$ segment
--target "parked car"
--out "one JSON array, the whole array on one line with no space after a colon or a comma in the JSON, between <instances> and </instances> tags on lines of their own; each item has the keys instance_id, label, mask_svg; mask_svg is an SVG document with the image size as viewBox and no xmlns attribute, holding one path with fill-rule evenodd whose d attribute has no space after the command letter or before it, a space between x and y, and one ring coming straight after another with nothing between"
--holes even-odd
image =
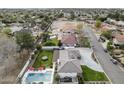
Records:
<instances>
[{"instance_id":1,"label":"parked car","mask_svg":"<svg viewBox=\"0 0 124 93\"><path fill-rule=\"evenodd\" d=\"M98 42L100 42L100 38L99 37Z\"/></svg>"},{"instance_id":2,"label":"parked car","mask_svg":"<svg viewBox=\"0 0 124 93\"><path fill-rule=\"evenodd\" d=\"M117 65L118 63L118 61L112 58L110 59L112 63Z\"/></svg>"},{"instance_id":3,"label":"parked car","mask_svg":"<svg viewBox=\"0 0 124 93\"><path fill-rule=\"evenodd\" d=\"M99 39L101 40L99 41L105 42L107 40L102 36L101 35Z\"/></svg>"},{"instance_id":4,"label":"parked car","mask_svg":"<svg viewBox=\"0 0 124 93\"><path fill-rule=\"evenodd\" d=\"M107 49L103 49L105 53L106 52L107 53L108 52Z\"/></svg>"}]
</instances>

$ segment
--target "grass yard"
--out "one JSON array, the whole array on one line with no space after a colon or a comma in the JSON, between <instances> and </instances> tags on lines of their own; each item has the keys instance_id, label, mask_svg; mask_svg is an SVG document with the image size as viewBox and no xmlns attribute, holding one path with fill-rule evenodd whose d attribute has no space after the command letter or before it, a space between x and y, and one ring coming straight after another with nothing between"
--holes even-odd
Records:
<instances>
[{"instance_id":1,"label":"grass yard","mask_svg":"<svg viewBox=\"0 0 124 93\"><path fill-rule=\"evenodd\" d=\"M58 44L59 40L56 38L52 38L54 39L47 40L47 42L45 42L44 41L43 46L58 46Z\"/></svg>"},{"instance_id":2,"label":"grass yard","mask_svg":"<svg viewBox=\"0 0 124 93\"><path fill-rule=\"evenodd\" d=\"M90 46L91 48L90 43L87 37L80 37L80 44L82 47L86 47L90 48Z\"/></svg>"},{"instance_id":3,"label":"grass yard","mask_svg":"<svg viewBox=\"0 0 124 93\"><path fill-rule=\"evenodd\" d=\"M53 51L49 50L43 50L38 53L38 57L36 59L35 64L34 62L33 67L37 68L42 66L43 64L45 67L49 67L48 68L52 66L53 65L52 62L53 55ZM43 56L47 56L48 58L48 60L44 61L42 59Z\"/></svg>"},{"instance_id":4,"label":"grass yard","mask_svg":"<svg viewBox=\"0 0 124 93\"><path fill-rule=\"evenodd\" d=\"M91 69L86 66L81 66L83 71L83 72L84 81L108 81L108 80L104 73L102 72L95 71Z\"/></svg>"}]
</instances>

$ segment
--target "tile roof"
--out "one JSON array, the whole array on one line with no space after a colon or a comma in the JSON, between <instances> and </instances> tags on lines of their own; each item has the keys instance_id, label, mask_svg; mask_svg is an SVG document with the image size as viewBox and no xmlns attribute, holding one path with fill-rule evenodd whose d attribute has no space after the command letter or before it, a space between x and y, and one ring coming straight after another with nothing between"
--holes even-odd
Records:
<instances>
[{"instance_id":1,"label":"tile roof","mask_svg":"<svg viewBox=\"0 0 124 93\"><path fill-rule=\"evenodd\" d=\"M120 34L116 35L115 34L115 39L116 39L120 42L124 42L124 35L118 35Z\"/></svg>"},{"instance_id":2,"label":"tile roof","mask_svg":"<svg viewBox=\"0 0 124 93\"><path fill-rule=\"evenodd\" d=\"M62 41L63 44L77 44L77 40L75 35L73 34L68 34L63 36L61 41Z\"/></svg>"}]
</instances>

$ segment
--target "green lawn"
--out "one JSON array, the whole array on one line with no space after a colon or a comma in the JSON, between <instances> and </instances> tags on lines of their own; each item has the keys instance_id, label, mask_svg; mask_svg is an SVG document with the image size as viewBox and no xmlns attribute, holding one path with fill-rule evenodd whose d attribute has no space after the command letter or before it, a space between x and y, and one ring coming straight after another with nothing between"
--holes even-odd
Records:
<instances>
[{"instance_id":1,"label":"green lawn","mask_svg":"<svg viewBox=\"0 0 124 93\"><path fill-rule=\"evenodd\" d=\"M54 39L47 40L47 42L45 42L44 41L43 46L58 46L58 44L59 40L56 38L52 38Z\"/></svg>"},{"instance_id":2,"label":"green lawn","mask_svg":"<svg viewBox=\"0 0 124 93\"><path fill-rule=\"evenodd\" d=\"M37 68L42 66L43 64L45 67L49 67L52 66L52 61L53 55L53 51L49 50L43 50L38 53L38 57L36 59L35 64L34 62L33 67ZM47 56L48 58L48 60L44 61L42 59L43 56Z\"/></svg>"},{"instance_id":3,"label":"green lawn","mask_svg":"<svg viewBox=\"0 0 124 93\"><path fill-rule=\"evenodd\" d=\"M108 81L108 80L104 73L102 72L95 71L91 69L86 66L81 66L83 71L83 72L84 81Z\"/></svg>"}]
</instances>

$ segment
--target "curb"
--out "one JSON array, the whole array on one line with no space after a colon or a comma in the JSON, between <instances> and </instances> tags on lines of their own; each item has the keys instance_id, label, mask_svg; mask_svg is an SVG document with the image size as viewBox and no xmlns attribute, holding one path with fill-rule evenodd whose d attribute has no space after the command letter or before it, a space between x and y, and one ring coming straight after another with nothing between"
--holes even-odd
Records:
<instances>
[{"instance_id":1,"label":"curb","mask_svg":"<svg viewBox=\"0 0 124 93\"><path fill-rule=\"evenodd\" d=\"M103 70L104 73L107 77L111 85L112 83L111 79L108 76L105 71ZM94 51L94 55L98 63L101 65L98 59L98 57L96 55ZM102 67L102 66L101 67ZM102 68L103 69L103 68Z\"/></svg>"}]
</instances>

